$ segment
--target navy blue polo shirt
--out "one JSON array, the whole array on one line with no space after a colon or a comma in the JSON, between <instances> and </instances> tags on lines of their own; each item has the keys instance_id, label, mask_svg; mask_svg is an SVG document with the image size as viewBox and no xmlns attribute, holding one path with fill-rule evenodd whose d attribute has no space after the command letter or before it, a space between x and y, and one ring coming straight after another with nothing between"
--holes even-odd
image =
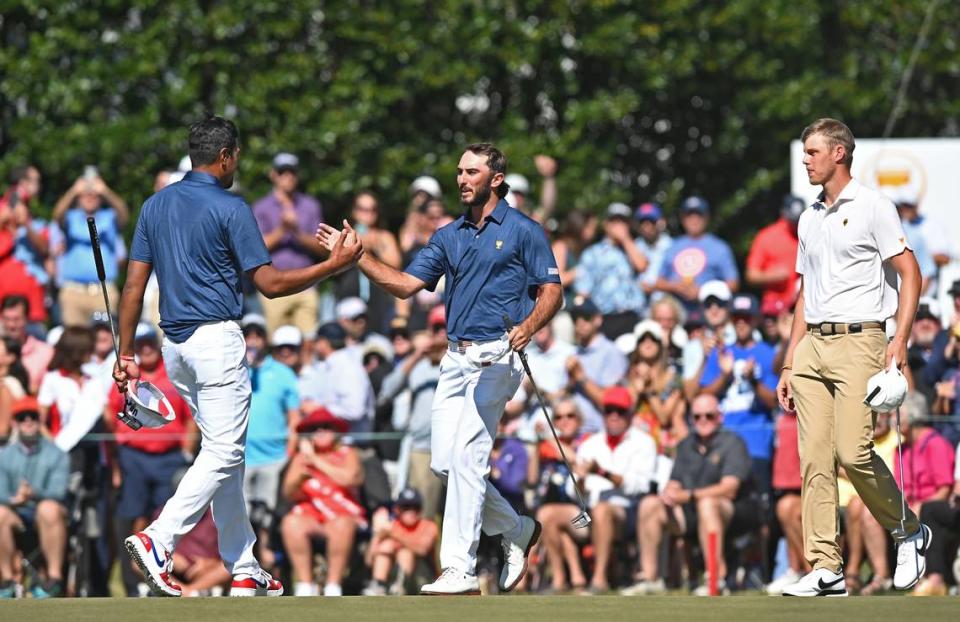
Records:
<instances>
[{"instance_id":1,"label":"navy blue polo shirt","mask_svg":"<svg viewBox=\"0 0 960 622\"><path fill-rule=\"evenodd\" d=\"M505 331L503 316L508 315L515 324L523 321L533 310L538 286L548 283L560 284L559 271L547 238L540 225L501 199L480 230L463 215L453 222L439 229L406 269L407 273L425 282L428 290L434 290L440 277L445 276L446 325L450 340L489 341L501 337Z\"/></svg>"},{"instance_id":2,"label":"navy blue polo shirt","mask_svg":"<svg viewBox=\"0 0 960 622\"><path fill-rule=\"evenodd\" d=\"M142 206L131 246L130 259L151 264L157 275L160 292L160 327L168 338L177 344L186 341L200 324L240 319L242 314L241 273L272 262L250 207L242 198L225 191L213 175L191 171L182 180L163 189L149 198Z\"/></svg>"}]
</instances>

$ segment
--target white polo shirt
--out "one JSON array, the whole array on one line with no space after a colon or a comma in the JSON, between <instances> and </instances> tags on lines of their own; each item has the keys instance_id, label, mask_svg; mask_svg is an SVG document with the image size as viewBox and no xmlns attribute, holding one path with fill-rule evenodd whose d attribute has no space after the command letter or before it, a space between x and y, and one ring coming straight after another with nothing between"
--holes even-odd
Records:
<instances>
[{"instance_id":1,"label":"white polo shirt","mask_svg":"<svg viewBox=\"0 0 960 622\"><path fill-rule=\"evenodd\" d=\"M798 225L799 247L795 270L803 276L805 320L810 323L839 322L884 321L896 313L898 302L896 271L884 261L910 248L894 205L885 195L852 179L844 188L833 206L824 206L822 193L811 207L802 214Z\"/></svg>"}]
</instances>

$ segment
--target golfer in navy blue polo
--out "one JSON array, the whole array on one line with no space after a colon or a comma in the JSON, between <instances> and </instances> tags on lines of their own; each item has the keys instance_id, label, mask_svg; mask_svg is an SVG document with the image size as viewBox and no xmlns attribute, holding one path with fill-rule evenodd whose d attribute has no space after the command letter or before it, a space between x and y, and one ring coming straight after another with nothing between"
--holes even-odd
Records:
<instances>
[{"instance_id":1,"label":"golfer in navy blue polo","mask_svg":"<svg viewBox=\"0 0 960 622\"><path fill-rule=\"evenodd\" d=\"M465 211L460 218L438 230L403 273L366 254L357 264L367 277L398 297L407 298L423 288L433 290L443 276L449 350L443 359L432 411L431 468L448 485L440 553L442 574L436 581L421 588L423 594L479 594L476 572L476 553L481 530L489 535L502 534L504 565L500 578L500 590L511 591L525 574L527 554L539 538L540 526L533 518L518 515L488 480L490 454L502 411L522 380L523 368L516 353L525 347L533 334L547 323L561 306L562 292L557 266L545 233L538 224L502 200L509 188L503 181L507 166L503 154L489 143L468 146L458 165L457 181ZM322 224L317 234L327 248L340 239L338 230ZM517 327L505 331L505 315Z\"/></svg>"},{"instance_id":2,"label":"golfer in navy blue polo","mask_svg":"<svg viewBox=\"0 0 960 622\"><path fill-rule=\"evenodd\" d=\"M347 235L326 261L300 269L281 271L274 268L252 213L243 199L224 190L233 183L239 154L239 134L233 122L214 116L190 126L189 150L193 168L182 181L167 187L148 199L141 209L131 248L127 277L119 309L120 359L113 375L121 392L125 392L128 379L140 377L133 355L134 330L142 310L143 293L151 273L155 268L160 291L160 324L165 334L162 347L163 359L171 382L190 407L202 436L201 451L154 523L125 540L125 546L156 595L180 596L180 588L170 580L171 554L179 538L194 527L210 505L217 526L220 555L233 578L231 596L281 595L283 586L262 569L253 554L254 535L248 518L242 490L245 445L252 386L245 365L245 343L238 320L242 313L241 275L247 273L261 293L271 298L296 293L348 267L361 255L363 246Z\"/></svg>"}]
</instances>

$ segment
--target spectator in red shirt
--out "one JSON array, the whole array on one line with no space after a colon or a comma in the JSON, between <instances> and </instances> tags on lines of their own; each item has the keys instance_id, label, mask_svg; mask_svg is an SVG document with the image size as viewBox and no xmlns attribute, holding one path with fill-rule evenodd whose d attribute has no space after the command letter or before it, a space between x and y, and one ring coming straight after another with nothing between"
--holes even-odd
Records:
<instances>
[{"instance_id":1,"label":"spectator in red shirt","mask_svg":"<svg viewBox=\"0 0 960 622\"><path fill-rule=\"evenodd\" d=\"M760 230L755 238L746 261L746 279L748 284L763 290L761 304L768 304L773 300L780 300L787 308L792 306L798 290L796 267L796 258L798 250L797 222L805 208L804 200L794 196L786 196L783 202L780 218L772 224Z\"/></svg>"},{"instance_id":2,"label":"spectator in red shirt","mask_svg":"<svg viewBox=\"0 0 960 622\"><path fill-rule=\"evenodd\" d=\"M911 509L918 515L924 502L931 501L942 501L948 499L954 481L953 472L955 454L953 446L939 433L929 425L930 412L927 400L923 395L917 392L909 392L901 408L900 430L902 437L902 473L903 481L901 481L901 458L895 458L894 475Z\"/></svg>"},{"instance_id":3,"label":"spectator in red shirt","mask_svg":"<svg viewBox=\"0 0 960 622\"><path fill-rule=\"evenodd\" d=\"M771 582L766 588L767 594L776 595L782 593L783 588L797 581L811 569L803 555L803 536L801 520L801 492L802 482L798 440L798 430L797 415L795 411L782 413L776 423L776 438L772 469L772 484L776 501L775 512L787 545L788 570L780 577Z\"/></svg>"},{"instance_id":4,"label":"spectator in red shirt","mask_svg":"<svg viewBox=\"0 0 960 622\"><path fill-rule=\"evenodd\" d=\"M18 246L28 246L41 261L49 252L49 239L46 230L33 222L29 203L36 197L40 187L40 173L34 166L17 166L10 174L10 187L0 198L0 298L18 293L29 301L30 322L44 322L47 318L43 287L36 277L30 273L30 268L18 254Z\"/></svg>"},{"instance_id":5,"label":"spectator in red shirt","mask_svg":"<svg viewBox=\"0 0 960 622\"><path fill-rule=\"evenodd\" d=\"M152 326L140 323L136 332L134 347L139 363L140 379L152 383L167 397L175 414L175 420L161 428L145 428L135 431L117 423L116 414L124 408L124 398L113 384L103 416L107 429L116 433L116 444L109 448L114 455L112 462L112 482L118 492L116 509L118 549L126 537L144 529L151 519L164 505L174 492L173 480L176 473L188 465L188 456L193 455L196 449L197 428L187 404L175 389L167 375L161 354L158 334ZM141 582L131 563L125 563L120 565L123 582L129 597L138 595L137 583Z\"/></svg>"},{"instance_id":6,"label":"spectator in red shirt","mask_svg":"<svg viewBox=\"0 0 960 622\"><path fill-rule=\"evenodd\" d=\"M31 302L26 297L16 294L4 296L0 305L0 313L2 317L3 334L20 345L20 353L21 361L29 376L29 387L25 387L32 395L36 393L53 357L53 348L46 343L27 333L27 326L30 315ZM0 283L5 278L0 276Z\"/></svg>"},{"instance_id":7,"label":"spectator in red shirt","mask_svg":"<svg viewBox=\"0 0 960 622\"><path fill-rule=\"evenodd\" d=\"M406 579L413 578L418 560L425 560L433 566L435 548L439 537L439 530L436 523L423 517L422 508L423 502L420 494L415 488L404 488L397 497L392 518L386 508L382 508L374 514L372 522L373 537L369 547L367 563L372 568L372 580L362 594L368 596L384 596L387 592L386 585L394 565L398 567L396 588L390 591L407 595Z\"/></svg>"}]
</instances>

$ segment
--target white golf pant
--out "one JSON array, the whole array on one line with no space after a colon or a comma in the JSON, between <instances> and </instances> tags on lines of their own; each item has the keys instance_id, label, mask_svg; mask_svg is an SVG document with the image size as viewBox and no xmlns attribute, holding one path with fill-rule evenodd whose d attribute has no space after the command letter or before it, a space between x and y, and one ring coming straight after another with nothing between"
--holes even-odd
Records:
<instances>
[{"instance_id":1,"label":"white golf pant","mask_svg":"<svg viewBox=\"0 0 960 622\"><path fill-rule=\"evenodd\" d=\"M432 410L431 443L431 469L447 484L447 491L440 551L440 566L472 574L476 573L476 556L481 530L488 535L502 534L511 538L519 537L521 525L519 516L488 480L490 456L499 421L506 403L515 393L522 379L523 371L518 355L510 351L509 343L505 340L469 346L463 351L451 348L443 358Z\"/></svg>"},{"instance_id":2,"label":"white golf pant","mask_svg":"<svg viewBox=\"0 0 960 622\"><path fill-rule=\"evenodd\" d=\"M244 364L245 342L238 322L231 321L202 324L185 343L177 344L165 338L161 347L168 377L190 407L202 436L201 448L194 462L180 482L173 497L167 502L158 518L145 531L169 552L173 550L178 540L196 525L210 505L217 528L220 554L226 568L232 574L253 573L260 567L253 554L255 537L249 521L243 491L245 444L251 396L251 387L247 370Z\"/></svg>"}]
</instances>

